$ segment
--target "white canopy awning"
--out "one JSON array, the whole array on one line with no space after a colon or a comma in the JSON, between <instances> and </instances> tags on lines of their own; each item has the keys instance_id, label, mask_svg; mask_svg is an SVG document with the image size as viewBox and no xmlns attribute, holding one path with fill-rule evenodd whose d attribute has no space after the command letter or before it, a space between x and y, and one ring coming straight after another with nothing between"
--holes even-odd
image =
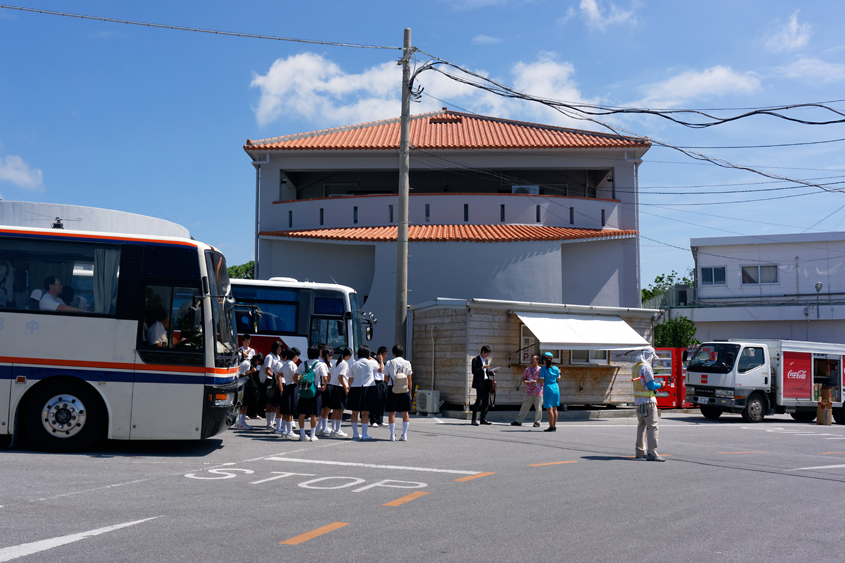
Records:
<instances>
[{"instance_id":1,"label":"white canopy awning","mask_svg":"<svg viewBox=\"0 0 845 563\"><path fill-rule=\"evenodd\" d=\"M535 336L539 340L541 349L552 350L626 350L642 348L651 344L619 317L591 315L573 315L525 312L516 312L516 314Z\"/></svg>"}]
</instances>

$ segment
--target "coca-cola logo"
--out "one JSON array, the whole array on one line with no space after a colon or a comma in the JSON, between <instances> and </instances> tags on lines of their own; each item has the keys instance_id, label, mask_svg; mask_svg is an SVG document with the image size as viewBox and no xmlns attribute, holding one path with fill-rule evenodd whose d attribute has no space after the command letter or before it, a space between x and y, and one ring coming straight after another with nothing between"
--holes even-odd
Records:
<instances>
[{"instance_id":1,"label":"coca-cola logo","mask_svg":"<svg viewBox=\"0 0 845 563\"><path fill-rule=\"evenodd\" d=\"M807 370L802 370L794 371L790 369L787 374L787 379L799 379L804 380L807 376Z\"/></svg>"}]
</instances>

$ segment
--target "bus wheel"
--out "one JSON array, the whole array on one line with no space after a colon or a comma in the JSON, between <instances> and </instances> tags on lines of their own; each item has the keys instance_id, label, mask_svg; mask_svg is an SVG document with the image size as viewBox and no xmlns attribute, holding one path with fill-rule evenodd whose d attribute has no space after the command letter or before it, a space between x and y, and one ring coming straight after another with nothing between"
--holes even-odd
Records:
<instances>
[{"instance_id":1,"label":"bus wheel","mask_svg":"<svg viewBox=\"0 0 845 563\"><path fill-rule=\"evenodd\" d=\"M742 417L745 422L752 423L762 422L765 411L765 406L762 398L759 395L755 394L748 398L745 409L742 412Z\"/></svg>"},{"instance_id":2,"label":"bus wheel","mask_svg":"<svg viewBox=\"0 0 845 563\"><path fill-rule=\"evenodd\" d=\"M799 422L812 422L816 417L816 413L812 412L804 412L800 412L790 413L790 416L795 420Z\"/></svg>"},{"instance_id":3,"label":"bus wheel","mask_svg":"<svg viewBox=\"0 0 845 563\"><path fill-rule=\"evenodd\" d=\"M707 406L701 406L700 409L702 415L706 418L712 420L718 419L721 415L722 411L716 408Z\"/></svg>"},{"instance_id":4,"label":"bus wheel","mask_svg":"<svg viewBox=\"0 0 845 563\"><path fill-rule=\"evenodd\" d=\"M99 396L84 384L68 380L50 383L36 390L34 395L28 401L25 414L26 431L36 447L41 450L61 452L73 452L87 449L103 436L105 417Z\"/></svg>"}]
</instances>

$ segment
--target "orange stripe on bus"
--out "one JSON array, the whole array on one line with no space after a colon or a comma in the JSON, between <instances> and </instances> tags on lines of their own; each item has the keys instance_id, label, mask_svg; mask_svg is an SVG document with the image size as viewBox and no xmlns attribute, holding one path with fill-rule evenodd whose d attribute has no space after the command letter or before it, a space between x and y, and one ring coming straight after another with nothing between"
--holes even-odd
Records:
<instances>
[{"instance_id":1,"label":"orange stripe on bus","mask_svg":"<svg viewBox=\"0 0 845 563\"><path fill-rule=\"evenodd\" d=\"M237 373L239 368L210 368L190 366L179 366L148 364L116 363L110 362L84 361L53 359L46 358L42 359L17 357L10 357L0 356L0 363L8 363L32 365L47 365L51 366L130 370L143 371L164 371L184 373L194 373L201 374L208 373L228 375Z\"/></svg>"},{"instance_id":2,"label":"orange stripe on bus","mask_svg":"<svg viewBox=\"0 0 845 563\"><path fill-rule=\"evenodd\" d=\"M0 233L4 233L43 236L55 236L67 238L78 238L102 240L141 242L171 244L198 248L197 244L187 241L180 241L164 239L149 239L134 237L127 237L77 233L68 232L63 230L49 231L34 231L10 229L0 229Z\"/></svg>"}]
</instances>

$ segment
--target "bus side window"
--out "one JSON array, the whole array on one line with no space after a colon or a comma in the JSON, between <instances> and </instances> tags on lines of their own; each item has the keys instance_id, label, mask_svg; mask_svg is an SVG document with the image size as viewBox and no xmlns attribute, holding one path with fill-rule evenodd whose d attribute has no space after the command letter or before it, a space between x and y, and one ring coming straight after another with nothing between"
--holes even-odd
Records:
<instances>
[{"instance_id":1,"label":"bus side window","mask_svg":"<svg viewBox=\"0 0 845 563\"><path fill-rule=\"evenodd\" d=\"M163 285L147 285L144 289L144 299L143 322L139 330L139 342L141 347L148 350L167 350L200 352L204 349L202 305L202 296L199 288L174 287Z\"/></svg>"}]
</instances>

